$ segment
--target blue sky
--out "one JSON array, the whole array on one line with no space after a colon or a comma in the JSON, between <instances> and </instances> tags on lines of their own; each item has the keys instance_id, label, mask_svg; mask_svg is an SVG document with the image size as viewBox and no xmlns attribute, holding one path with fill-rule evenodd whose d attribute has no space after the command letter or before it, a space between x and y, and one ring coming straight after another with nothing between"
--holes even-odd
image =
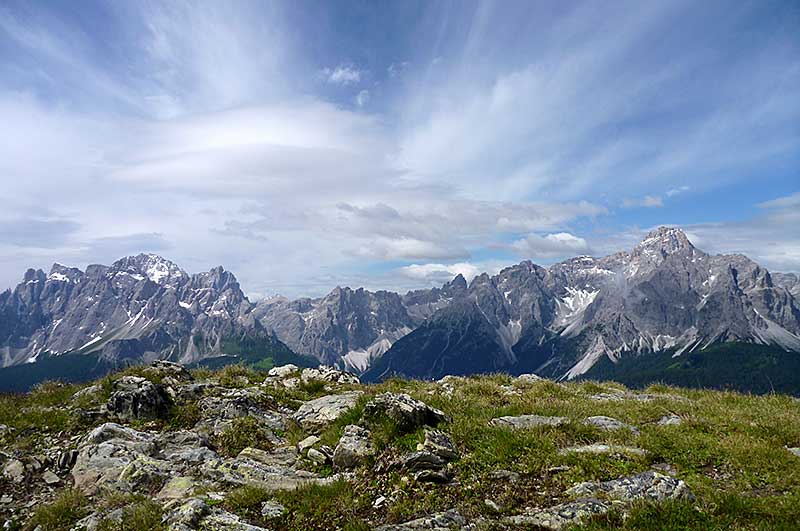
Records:
<instances>
[{"instance_id":1,"label":"blue sky","mask_svg":"<svg viewBox=\"0 0 800 531\"><path fill-rule=\"evenodd\" d=\"M545 264L578 254L603 254L632 246L649 229L660 224L681 225L697 245L710 252L744 252L772 270L800 271L800 5L796 2L373 2L129 2L5 1L0 8L0 174L0 288L14 285L28 266L47 268L55 261L82 267L143 251L158 252L194 272L220 264L236 273L250 297L320 295L338 284L402 290L440 283L459 271L469 276L526 259Z\"/></svg>"}]
</instances>

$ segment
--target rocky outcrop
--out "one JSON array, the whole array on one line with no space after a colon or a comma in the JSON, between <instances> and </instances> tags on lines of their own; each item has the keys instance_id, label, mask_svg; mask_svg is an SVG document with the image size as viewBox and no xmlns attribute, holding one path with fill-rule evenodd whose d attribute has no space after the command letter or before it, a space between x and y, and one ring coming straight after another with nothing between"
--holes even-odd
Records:
<instances>
[{"instance_id":1,"label":"rocky outcrop","mask_svg":"<svg viewBox=\"0 0 800 531\"><path fill-rule=\"evenodd\" d=\"M585 424L592 426L595 426L603 430L610 431L627 430L637 434L639 433L638 429L630 425L611 417L603 416L592 416L585 419Z\"/></svg>"},{"instance_id":2,"label":"rocky outcrop","mask_svg":"<svg viewBox=\"0 0 800 531\"><path fill-rule=\"evenodd\" d=\"M359 391L354 391L333 395L328 395L310 401L303 404L291 418L303 428L312 431L320 430L356 406L356 404L363 392Z\"/></svg>"},{"instance_id":3,"label":"rocky outcrop","mask_svg":"<svg viewBox=\"0 0 800 531\"><path fill-rule=\"evenodd\" d=\"M162 386L141 377L131 376L125 376L113 382L113 391L108 401L107 408L110 413L121 419L152 419L164 416L171 406L171 400Z\"/></svg>"},{"instance_id":4,"label":"rocky outcrop","mask_svg":"<svg viewBox=\"0 0 800 531\"><path fill-rule=\"evenodd\" d=\"M344 428L343 433L333 453L332 460L335 467L345 469L353 468L365 462L370 457L375 455L375 449L370 439L370 432L362 427L354 425L349 425Z\"/></svg>"},{"instance_id":5,"label":"rocky outcrop","mask_svg":"<svg viewBox=\"0 0 800 531\"><path fill-rule=\"evenodd\" d=\"M598 482L586 482L575 485L566 492L570 495L580 497L600 496L610 499L625 502L631 502L640 500L659 501L682 499L693 499L691 492L683 481L654 471L649 471L643 473L610 481Z\"/></svg>"},{"instance_id":6,"label":"rocky outcrop","mask_svg":"<svg viewBox=\"0 0 800 531\"><path fill-rule=\"evenodd\" d=\"M500 427L515 429L526 429L540 427L557 427L568 423L569 419L565 417L530 415L523 415L519 416L506 416L495 418L490 421L490 425Z\"/></svg>"},{"instance_id":7,"label":"rocky outcrop","mask_svg":"<svg viewBox=\"0 0 800 531\"><path fill-rule=\"evenodd\" d=\"M400 431L411 431L423 425L435 426L442 422L448 422L449 418L440 410L432 408L423 402L415 399L407 394L389 393L384 393L376 396L365 404L363 416L366 422L375 421L381 421L386 418L391 419Z\"/></svg>"}]
</instances>

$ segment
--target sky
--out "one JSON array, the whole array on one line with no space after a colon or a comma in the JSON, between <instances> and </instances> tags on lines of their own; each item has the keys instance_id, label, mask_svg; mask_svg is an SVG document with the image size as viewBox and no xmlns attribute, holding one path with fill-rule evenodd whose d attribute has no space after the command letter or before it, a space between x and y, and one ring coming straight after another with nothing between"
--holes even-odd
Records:
<instances>
[{"instance_id":1,"label":"sky","mask_svg":"<svg viewBox=\"0 0 800 531\"><path fill-rule=\"evenodd\" d=\"M592 1L309 1L270 2L3 0L0 13L0 290L17 284L29 266L48 270L53 262L81 267L143 252L159 253L192 273L220 265L234 272L250 298L320 296L337 285L401 291L440 284L459 272L470 278L526 259L545 265L574 255L603 255L633 246L649 230L662 224L683 227L697 247L713 253L742 252L773 271L800 271L800 2Z\"/></svg>"}]
</instances>

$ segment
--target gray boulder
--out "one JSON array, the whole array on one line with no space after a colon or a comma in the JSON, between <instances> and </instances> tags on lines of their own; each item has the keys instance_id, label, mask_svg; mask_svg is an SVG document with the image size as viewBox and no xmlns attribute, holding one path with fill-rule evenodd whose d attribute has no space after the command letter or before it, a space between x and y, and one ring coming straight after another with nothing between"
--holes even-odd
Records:
<instances>
[{"instance_id":1,"label":"gray boulder","mask_svg":"<svg viewBox=\"0 0 800 531\"><path fill-rule=\"evenodd\" d=\"M566 492L570 495L580 497L587 497L600 496L614 500L629 502L640 500L655 501L682 499L693 499L693 496L687 486L682 480L653 471L648 471L639 474L603 482L586 482L575 485Z\"/></svg>"},{"instance_id":2,"label":"gray boulder","mask_svg":"<svg viewBox=\"0 0 800 531\"><path fill-rule=\"evenodd\" d=\"M163 417L168 412L171 405L170 398L162 386L141 377L131 376L124 376L113 383L113 390L106 407L110 413L121 419L149 419Z\"/></svg>"},{"instance_id":3,"label":"gray boulder","mask_svg":"<svg viewBox=\"0 0 800 531\"><path fill-rule=\"evenodd\" d=\"M568 423L569 419L565 417L532 415L523 415L519 416L506 416L495 418L490 421L491 426L515 429L524 429L547 426L552 427L560 426Z\"/></svg>"},{"instance_id":4,"label":"gray boulder","mask_svg":"<svg viewBox=\"0 0 800 531\"><path fill-rule=\"evenodd\" d=\"M413 531L417 530L436 531L450 531L454 529L463 529L467 524L466 519L455 509L451 509L447 511L416 519L400 524L383 525L375 528L375 531Z\"/></svg>"},{"instance_id":5,"label":"gray boulder","mask_svg":"<svg viewBox=\"0 0 800 531\"><path fill-rule=\"evenodd\" d=\"M448 435L442 431L430 428L425 428L424 433L424 441L416 446L418 451L426 451L438 456L448 461L451 461L459 458L459 454L454 444Z\"/></svg>"},{"instance_id":6,"label":"gray boulder","mask_svg":"<svg viewBox=\"0 0 800 531\"><path fill-rule=\"evenodd\" d=\"M304 429L312 431L320 430L353 408L356 404L363 392L359 391L352 391L339 394L324 396L304 403L291 418L296 422Z\"/></svg>"},{"instance_id":7,"label":"gray boulder","mask_svg":"<svg viewBox=\"0 0 800 531\"><path fill-rule=\"evenodd\" d=\"M439 410L431 407L407 394L400 394L387 392L376 396L364 406L364 418L368 421L381 421L386 418L393 420L400 431L405 432L412 431L421 426L426 425L435 426L442 422L450 422L449 417Z\"/></svg>"},{"instance_id":8,"label":"gray boulder","mask_svg":"<svg viewBox=\"0 0 800 531\"><path fill-rule=\"evenodd\" d=\"M333 463L336 468L353 468L364 462L367 458L375 454L375 449L370 440L370 432L364 428L354 425L349 425L344 428L343 433L333 453Z\"/></svg>"},{"instance_id":9,"label":"gray boulder","mask_svg":"<svg viewBox=\"0 0 800 531\"><path fill-rule=\"evenodd\" d=\"M594 426L607 431L615 431L625 429L638 434L638 429L633 426L629 425L611 417L603 416L592 416L585 419L585 424Z\"/></svg>"},{"instance_id":10,"label":"gray boulder","mask_svg":"<svg viewBox=\"0 0 800 531\"><path fill-rule=\"evenodd\" d=\"M560 530L570 528L583 522L590 517L607 513L611 507L610 503L591 498L567 502L545 509L504 518L503 522L516 526L536 529L541 528L553 530Z\"/></svg>"}]
</instances>

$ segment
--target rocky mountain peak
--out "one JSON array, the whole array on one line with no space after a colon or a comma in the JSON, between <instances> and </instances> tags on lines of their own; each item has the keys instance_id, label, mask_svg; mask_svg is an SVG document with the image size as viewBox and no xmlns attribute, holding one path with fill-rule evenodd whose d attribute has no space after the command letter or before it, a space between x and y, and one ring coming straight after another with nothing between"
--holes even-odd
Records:
<instances>
[{"instance_id":1,"label":"rocky mountain peak","mask_svg":"<svg viewBox=\"0 0 800 531\"><path fill-rule=\"evenodd\" d=\"M464 276L460 273L449 282L442 288L467 289L467 282Z\"/></svg>"},{"instance_id":2,"label":"rocky mountain peak","mask_svg":"<svg viewBox=\"0 0 800 531\"><path fill-rule=\"evenodd\" d=\"M111 267L113 274L120 273L128 273L136 278L140 277L147 278L153 282L161 285L170 286L184 281L188 279L188 275L178 265L171 261L158 255L147 253L143 253L138 255L126 257L114 262Z\"/></svg>"},{"instance_id":3,"label":"rocky mountain peak","mask_svg":"<svg viewBox=\"0 0 800 531\"><path fill-rule=\"evenodd\" d=\"M647 250L658 251L669 254L683 250L694 249L694 247L686 235L681 229L672 227L662 226L647 234L645 238L636 246L636 250Z\"/></svg>"}]
</instances>

